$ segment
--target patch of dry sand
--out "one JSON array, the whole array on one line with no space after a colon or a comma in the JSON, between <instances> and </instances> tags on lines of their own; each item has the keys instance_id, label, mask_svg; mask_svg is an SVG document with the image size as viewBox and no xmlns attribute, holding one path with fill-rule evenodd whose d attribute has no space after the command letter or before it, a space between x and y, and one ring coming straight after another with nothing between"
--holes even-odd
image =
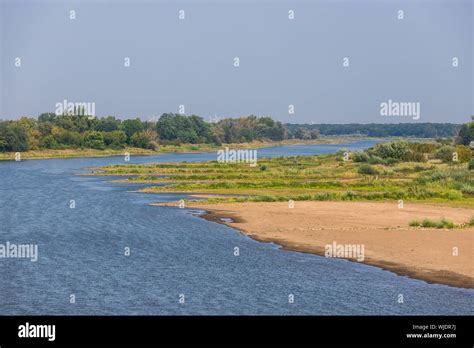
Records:
<instances>
[{"instance_id":1,"label":"patch of dry sand","mask_svg":"<svg viewBox=\"0 0 474 348\"><path fill-rule=\"evenodd\" d=\"M447 230L409 227L409 221L428 218L434 220L445 218L458 224L467 222L474 214L472 209L447 207L439 205L405 203L404 209L398 209L397 203L365 202L316 202L296 201L292 210L287 202L243 203L222 203L218 204L192 203L192 207L201 208L208 212L204 218L222 223L239 230L257 240L267 242L275 242L287 249L324 255L325 246L334 242L338 244L363 244L365 251L364 263L381 267L399 274L432 282L467 288L474 288L474 255L473 248L474 228L468 228ZM234 222L223 222L220 218L231 218ZM453 256L453 248L458 248L459 256Z\"/></svg>"}]
</instances>

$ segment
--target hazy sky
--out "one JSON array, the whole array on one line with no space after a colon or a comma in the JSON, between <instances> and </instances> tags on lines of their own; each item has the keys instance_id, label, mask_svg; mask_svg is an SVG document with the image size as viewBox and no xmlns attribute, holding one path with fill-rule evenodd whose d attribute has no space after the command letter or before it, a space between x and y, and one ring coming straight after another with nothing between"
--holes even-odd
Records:
<instances>
[{"instance_id":1,"label":"hazy sky","mask_svg":"<svg viewBox=\"0 0 474 348\"><path fill-rule=\"evenodd\" d=\"M97 116L113 115L123 118L139 116L145 120L167 112L179 112L179 105L185 105L185 113L203 116L233 117L251 114L270 115L276 119L291 123L442 122L465 122L473 113L473 0L347 1L248 1L134 1L0 0L0 118L11 119L55 110L55 104L66 99L71 102L94 102ZM380 104L390 99L396 102L420 102L421 117L417 122L409 117L385 117L380 115ZM179 20L179 10L185 10L185 20ZM76 10L76 19L70 20L70 10ZM234 57L240 58L240 67L234 67ZM349 57L349 66L343 67L343 57ZM130 67L124 67L125 57L130 57ZM459 65L453 68L453 57L458 57ZM21 58L21 66L15 66L16 57ZM294 10L294 19L289 19L289 10ZM399 9L404 11L402 20L398 19ZM294 114L289 114L289 105L294 105Z\"/></svg>"}]
</instances>

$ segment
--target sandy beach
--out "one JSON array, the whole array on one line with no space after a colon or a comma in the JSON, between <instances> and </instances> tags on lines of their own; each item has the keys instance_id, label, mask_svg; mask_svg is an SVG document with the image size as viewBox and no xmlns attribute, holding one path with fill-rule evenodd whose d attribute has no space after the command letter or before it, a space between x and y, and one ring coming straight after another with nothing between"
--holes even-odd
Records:
<instances>
[{"instance_id":1,"label":"sandy beach","mask_svg":"<svg viewBox=\"0 0 474 348\"><path fill-rule=\"evenodd\" d=\"M444 229L409 227L410 221L428 219L438 220L445 218L457 224L467 223L473 214L472 209L447 207L433 204L405 204L404 209L399 209L396 203L364 202L331 202L297 201L291 209L287 202L243 203L222 203L218 204L192 203L187 206L207 210L204 218L228 225L259 241L276 243L289 250L325 255L327 245L363 245L364 254L363 263L380 267L398 274L430 282L466 288L474 288L474 228ZM222 218L231 218L233 222L224 222ZM360 262L353 258L348 258L355 262Z\"/></svg>"}]
</instances>

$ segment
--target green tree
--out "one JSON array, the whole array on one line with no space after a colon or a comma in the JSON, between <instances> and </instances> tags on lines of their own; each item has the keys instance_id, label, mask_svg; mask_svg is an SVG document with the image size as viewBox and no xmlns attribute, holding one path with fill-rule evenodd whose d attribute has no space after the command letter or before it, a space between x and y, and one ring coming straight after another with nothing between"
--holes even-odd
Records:
<instances>
[{"instance_id":1,"label":"green tree","mask_svg":"<svg viewBox=\"0 0 474 348\"><path fill-rule=\"evenodd\" d=\"M156 129L161 139L166 140L173 140L177 138L178 125L177 124L175 115L170 113L165 113L163 114L162 114L158 121L156 125Z\"/></svg>"},{"instance_id":2,"label":"green tree","mask_svg":"<svg viewBox=\"0 0 474 348\"><path fill-rule=\"evenodd\" d=\"M55 122L56 118L57 117L55 113L43 113L38 116L38 122L41 123L48 123L52 124Z\"/></svg>"},{"instance_id":3,"label":"green tree","mask_svg":"<svg viewBox=\"0 0 474 348\"><path fill-rule=\"evenodd\" d=\"M93 131L89 131L85 133L83 143L84 147L102 150L105 148L105 145L103 136L101 132Z\"/></svg>"},{"instance_id":4,"label":"green tree","mask_svg":"<svg viewBox=\"0 0 474 348\"><path fill-rule=\"evenodd\" d=\"M457 143L463 145L469 145L471 141L474 141L474 122L470 122L463 125L462 126L459 132L458 136L456 140Z\"/></svg>"},{"instance_id":5,"label":"green tree","mask_svg":"<svg viewBox=\"0 0 474 348\"><path fill-rule=\"evenodd\" d=\"M75 147L80 146L82 139L82 138L79 132L66 130L62 128L54 126L51 132L51 134L54 138L56 143L59 144L65 145L71 147Z\"/></svg>"},{"instance_id":6,"label":"green tree","mask_svg":"<svg viewBox=\"0 0 474 348\"><path fill-rule=\"evenodd\" d=\"M103 133L104 143L106 146L114 148L122 148L126 145L127 137L124 131L118 130L114 130L116 131L105 132Z\"/></svg>"},{"instance_id":7,"label":"green tree","mask_svg":"<svg viewBox=\"0 0 474 348\"><path fill-rule=\"evenodd\" d=\"M26 151L29 149L28 142L28 137L27 132L18 122L12 121L6 121L0 123L0 136L2 151Z\"/></svg>"},{"instance_id":8,"label":"green tree","mask_svg":"<svg viewBox=\"0 0 474 348\"><path fill-rule=\"evenodd\" d=\"M133 134L130 142L132 146L138 147L146 149L155 149L156 145L156 132L149 130L145 130L147 131L143 131Z\"/></svg>"},{"instance_id":9,"label":"green tree","mask_svg":"<svg viewBox=\"0 0 474 348\"><path fill-rule=\"evenodd\" d=\"M159 134L161 139L170 141L175 140L182 143L208 143L214 140L211 128L209 124L205 122L202 118L195 115L188 116L176 114L165 113L161 116L156 125L156 129Z\"/></svg>"},{"instance_id":10,"label":"green tree","mask_svg":"<svg viewBox=\"0 0 474 348\"><path fill-rule=\"evenodd\" d=\"M116 119L114 116L108 116L106 117L98 120L98 121L95 127L95 130L105 132L110 132L118 130L121 124L121 121Z\"/></svg>"},{"instance_id":11,"label":"green tree","mask_svg":"<svg viewBox=\"0 0 474 348\"><path fill-rule=\"evenodd\" d=\"M129 119L125 120L121 123L120 130L123 130L125 133L129 142L133 134L137 133L143 130L144 128L142 121L138 118L134 119Z\"/></svg>"}]
</instances>

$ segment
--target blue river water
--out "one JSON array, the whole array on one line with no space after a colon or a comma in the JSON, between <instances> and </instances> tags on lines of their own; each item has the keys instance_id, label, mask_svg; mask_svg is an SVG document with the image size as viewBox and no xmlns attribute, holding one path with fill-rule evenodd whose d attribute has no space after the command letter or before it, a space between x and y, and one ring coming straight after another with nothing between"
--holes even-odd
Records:
<instances>
[{"instance_id":1,"label":"blue river water","mask_svg":"<svg viewBox=\"0 0 474 348\"><path fill-rule=\"evenodd\" d=\"M473 314L474 290L462 289L411 279L374 267L339 259L329 259L319 256L282 250L275 244L257 242L231 228L193 216L188 209L150 206L151 202L174 201L186 196L177 194L150 194L127 192L142 186L109 182L110 178L78 176L85 168L125 162L121 157L8 161L0 162L0 243L38 244L38 260L0 257L0 314L31 315L178 315L187 314L220 315L299 314L303 315L450 314ZM340 149L362 149L373 145L369 140L351 144L337 145L298 145L258 149L258 157L289 155L311 155L335 152ZM130 163L215 160L216 153L197 154L167 154L155 156L132 156ZM240 248L240 256L234 256L234 247ZM70 209L70 200L75 200L75 209ZM289 302L289 294L294 295L294 303ZM399 294L403 294L403 303L398 302ZM125 255L125 248L130 248L130 256Z\"/></svg>"}]
</instances>

